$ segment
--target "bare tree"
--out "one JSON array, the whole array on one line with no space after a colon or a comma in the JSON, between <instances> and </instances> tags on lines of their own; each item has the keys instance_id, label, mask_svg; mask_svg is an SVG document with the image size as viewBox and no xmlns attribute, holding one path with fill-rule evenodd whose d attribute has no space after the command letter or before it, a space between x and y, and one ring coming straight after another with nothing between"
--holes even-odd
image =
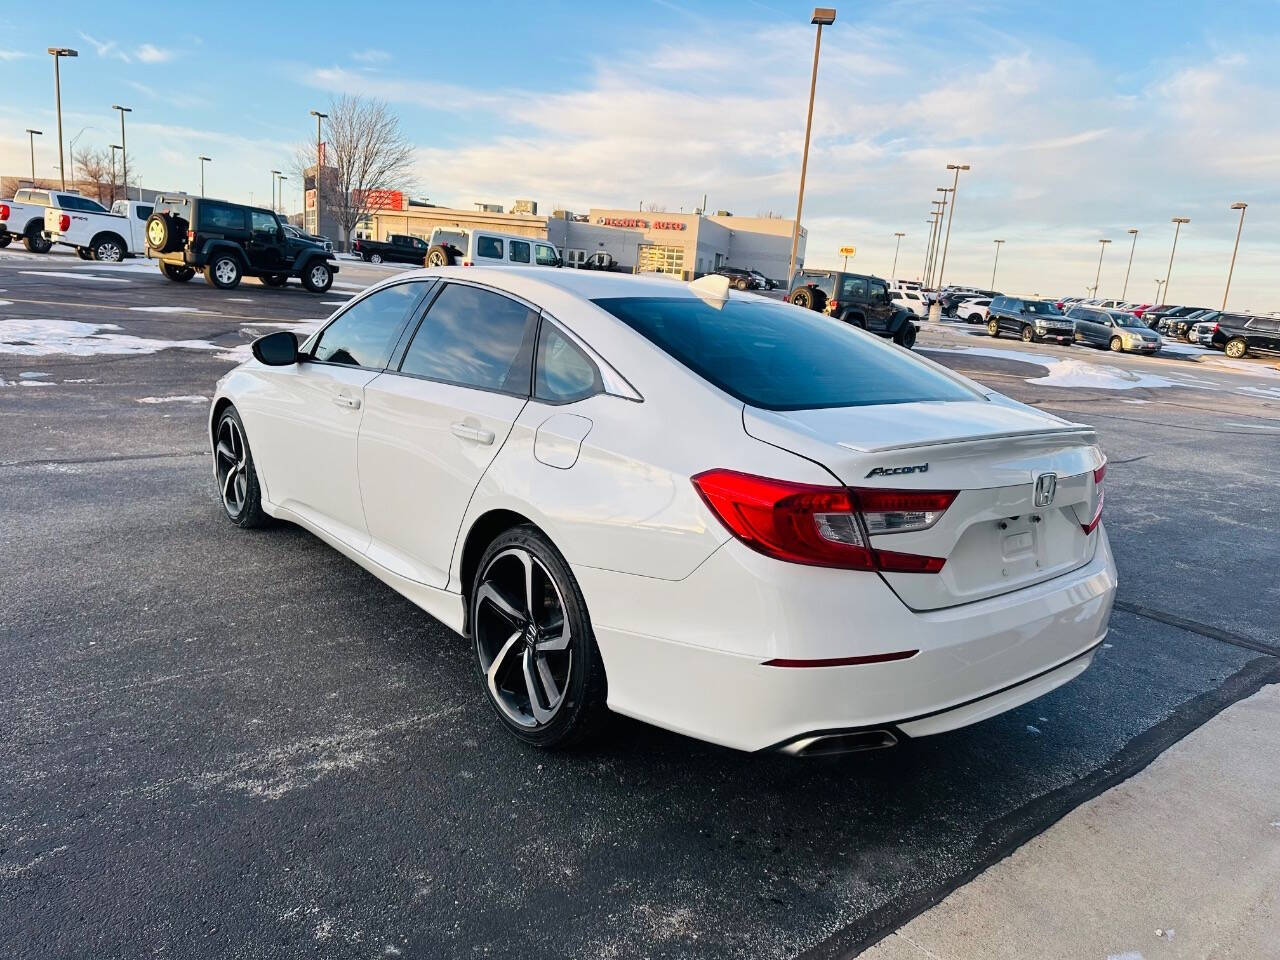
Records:
<instances>
[{"instance_id":1,"label":"bare tree","mask_svg":"<svg viewBox=\"0 0 1280 960\"><path fill-rule=\"evenodd\" d=\"M74 152L72 159L74 168L77 172L78 179L83 183L87 183L98 202L109 207L114 201L117 187L111 164L112 158L110 149L95 149L85 145Z\"/></svg>"},{"instance_id":2,"label":"bare tree","mask_svg":"<svg viewBox=\"0 0 1280 960\"><path fill-rule=\"evenodd\" d=\"M353 95L331 99L323 129L325 169L317 172L318 193L322 206L334 216L341 231L340 244L345 250L358 223L389 207L394 191L403 191L411 185L414 148L400 128L399 120L384 101ZM302 175L316 166L316 145L312 143L298 148L294 168Z\"/></svg>"}]
</instances>

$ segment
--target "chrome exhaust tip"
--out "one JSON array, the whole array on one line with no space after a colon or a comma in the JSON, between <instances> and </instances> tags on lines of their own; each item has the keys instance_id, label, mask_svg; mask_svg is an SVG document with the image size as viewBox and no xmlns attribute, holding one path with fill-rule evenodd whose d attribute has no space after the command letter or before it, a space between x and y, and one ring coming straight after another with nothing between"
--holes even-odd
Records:
<instances>
[{"instance_id":1,"label":"chrome exhaust tip","mask_svg":"<svg viewBox=\"0 0 1280 960\"><path fill-rule=\"evenodd\" d=\"M848 753L889 748L898 744L898 737L893 731L886 729L875 729L840 733L822 734L800 738L780 748L781 752L797 757L809 757L830 756Z\"/></svg>"}]
</instances>

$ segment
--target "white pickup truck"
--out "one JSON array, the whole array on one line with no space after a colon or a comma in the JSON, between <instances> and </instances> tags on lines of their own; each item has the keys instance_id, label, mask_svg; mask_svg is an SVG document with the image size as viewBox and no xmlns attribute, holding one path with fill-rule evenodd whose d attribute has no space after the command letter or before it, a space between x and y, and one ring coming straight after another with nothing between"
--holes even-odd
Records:
<instances>
[{"instance_id":1,"label":"white pickup truck","mask_svg":"<svg viewBox=\"0 0 1280 960\"><path fill-rule=\"evenodd\" d=\"M24 188L17 191L12 200L0 200L0 247L7 246L11 241L21 240L28 251L36 253L47 253L51 246L51 241L44 236L46 209L53 205L75 207L80 211L106 213L106 208L95 201L72 192L33 188Z\"/></svg>"},{"instance_id":2,"label":"white pickup truck","mask_svg":"<svg viewBox=\"0 0 1280 960\"><path fill-rule=\"evenodd\" d=\"M154 207L150 202L117 200L109 212L95 204L96 210L86 210L82 204L68 204L70 200L85 200L56 194L60 202L47 207L44 212L44 236L51 242L74 247L81 259L108 262L118 262L129 256L146 254L145 224Z\"/></svg>"}]
</instances>

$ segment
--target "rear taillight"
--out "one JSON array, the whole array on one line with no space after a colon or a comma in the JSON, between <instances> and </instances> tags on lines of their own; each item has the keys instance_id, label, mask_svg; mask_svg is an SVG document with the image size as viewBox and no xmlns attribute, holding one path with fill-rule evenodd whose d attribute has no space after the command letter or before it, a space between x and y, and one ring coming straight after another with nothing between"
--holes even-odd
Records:
<instances>
[{"instance_id":1,"label":"rear taillight","mask_svg":"<svg viewBox=\"0 0 1280 960\"><path fill-rule=\"evenodd\" d=\"M196 237L196 233L193 229L189 229L186 234L187 242L189 243L193 243Z\"/></svg>"},{"instance_id":2,"label":"rear taillight","mask_svg":"<svg viewBox=\"0 0 1280 960\"><path fill-rule=\"evenodd\" d=\"M10 207L4 204L0 204L0 221L7 221L10 216Z\"/></svg>"},{"instance_id":3,"label":"rear taillight","mask_svg":"<svg viewBox=\"0 0 1280 960\"><path fill-rule=\"evenodd\" d=\"M62 214L59 219L59 231L66 232L69 228L71 221L70 215Z\"/></svg>"},{"instance_id":4,"label":"rear taillight","mask_svg":"<svg viewBox=\"0 0 1280 960\"><path fill-rule=\"evenodd\" d=\"M944 567L945 559L871 548L868 534L928 529L955 498L956 492L888 491L811 485L775 480L727 470L713 470L692 477L696 489L723 524L740 541L760 553L787 562L855 570L924 573L936 573Z\"/></svg>"},{"instance_id":5,"label":"rear taillight","mask_svg":"<svg viewBox=\"0 0 1280 960\"><path fill-rule=\"evenodd\" d=\"M1094 482L1097 494L1097 503L1091 519L1088 523L1080 525L1086 535L1091 534L1097 527L1100 521L1105 495L1102 485L1106 472L1106 465L1105 460L1102 465L1093 471Z\"/></svg>"},{"instance_id":6,"label":"rear taillight","mask_svg":"<svg viewBox=\"0 0 1280 960\"><path fill-rule=\"evenodd\" d=\"M474 265L472 261L468 260L464 260L461 265L465 267L469 267Z\"/></svg>"},{"instance_id":7,"label":"rear taillight","mask_svg":"<svg viewBox=\"0 0 1280 960\"><path fill-rule=\"evenodd\" d=\"M827 312L834 313L840 309L840 303L835 300L829 300L827 306Z\"/></svg>"}]
</instances>

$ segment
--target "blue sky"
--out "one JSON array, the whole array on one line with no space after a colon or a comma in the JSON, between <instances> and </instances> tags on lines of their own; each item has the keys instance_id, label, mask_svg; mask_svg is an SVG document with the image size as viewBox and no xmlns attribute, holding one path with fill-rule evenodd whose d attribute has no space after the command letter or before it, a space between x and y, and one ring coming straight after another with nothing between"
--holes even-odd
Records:
<instances>
[{"instance_id":1,"label":"blue sky","mask_svg":"<svg viewBox=\"0 0 1280 960\"><path fill-rule=\"evenodd\" d=\"M37 172L52 173L57 161L49 45L80 49L63 71L64 137L104 147L118 136L113 103L129 104L130 163L148 186L197 189L199 154L208 154L208 192L264 203L273 167L287 167L297 145L315 136L308 110L345 91L388 99L419 149L416 193L446 204L535 198L543 208L656 204L674 212L702 202L744 214L794 211L812 44L811 4L782 3L417 3L272 5L224 2L218 16L176 15L175 4L123 3L104 18L99 5L63 1L52 15L27 18L14 6L0 11L0 172L17 173L29 168L25 127L38 127ZM838 22L824 37L805 213L811 264L836 263L839 244L854 243L862 270L889 274L895 229L906 231L898 274L919 273L933 188L947 183L946 162L965 162L947 272L954 281L989 282L993 238L1005 239L997 286L1028 293L1081 293L1094 278L1100 237L1113 239L1103 264L1101 295L1121 295L1131 226L1140 229L1128 296L1149 300L1167 267L1174 214L1193 218L1179 240L1171 299L1220 304L1235 228L1234 200L1250 203L1230 303L1237 308L1280 309L1280 109L1280 7L1273 3L975 3L912 1L840 6ZM293 182L290 209L301 204Z\"/></svg>"}]
</instances>

